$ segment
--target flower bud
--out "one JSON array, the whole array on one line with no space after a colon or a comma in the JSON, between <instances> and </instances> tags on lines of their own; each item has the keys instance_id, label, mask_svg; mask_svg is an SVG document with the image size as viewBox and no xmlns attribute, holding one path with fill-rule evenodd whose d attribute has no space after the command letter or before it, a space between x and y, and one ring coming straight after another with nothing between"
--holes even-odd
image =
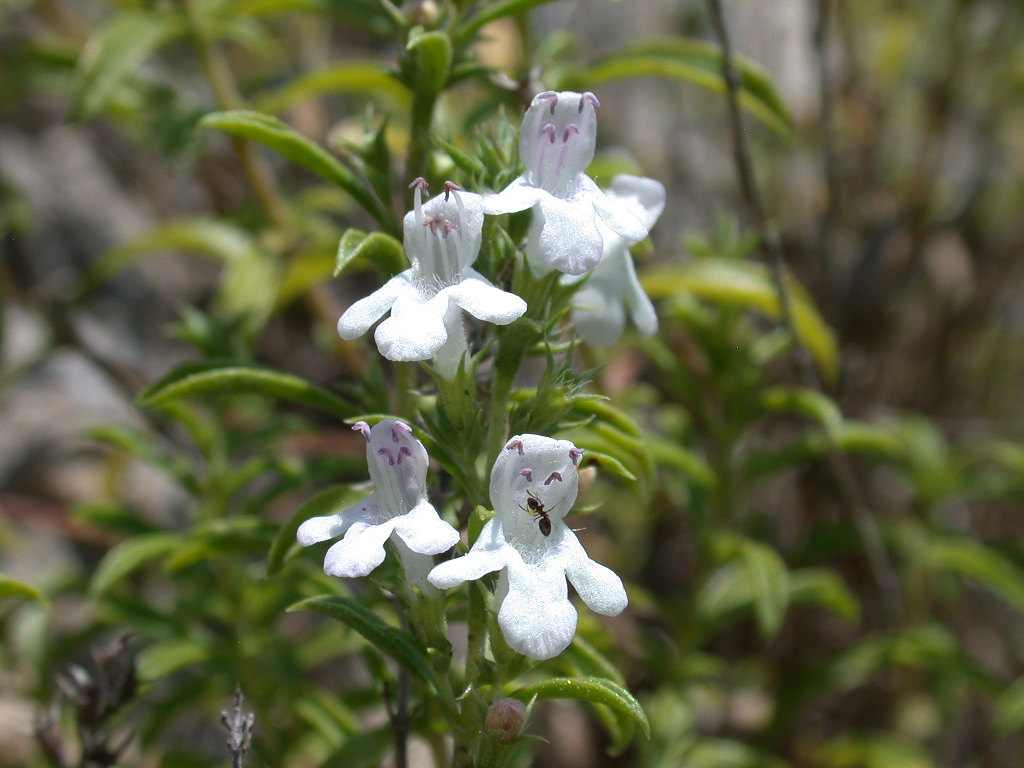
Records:
<instances>
[{"instance_id":1,"label":"flower bud","mask_svg":"<svg viewBox=\"0 0 1024 768\"><path fill-rule=\"evenodd\" d=\"M436 0L406 0L401 9L409 24L421 26L426 30L435 29L441 17L441 10Z\"/></svg>"},{"instance_id":2,"label":"flower bud","mask_svg":"<svg viewBox=\"0 0 1024 768\"><path fill-rule=\"evenodd\" d=\"M510 743L521 731L525 723L526 713L526 707L522 702L511 698L503 698L495 701L488 709L485 722L485 730L490 731L499 731L499 740L503 743Z\"/></svg>"}]
</instances>

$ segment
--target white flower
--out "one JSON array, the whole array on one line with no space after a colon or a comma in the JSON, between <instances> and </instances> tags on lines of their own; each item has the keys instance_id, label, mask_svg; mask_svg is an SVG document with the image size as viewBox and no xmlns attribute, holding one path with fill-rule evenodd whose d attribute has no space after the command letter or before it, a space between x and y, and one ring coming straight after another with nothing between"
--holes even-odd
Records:
<instances>
[{"instance_id":1,"label":"white flower","mask_svg":"<svg viewBox=\"0 0 1024 768\"><path fill-rule=\"evenodd\" d=\"M614 572L590 559L575 535L562 520L575 502L578 490L577 464L583 452L568 441L528 434L511 438L493 466L489 496L497 514L487 522L468 554L436 566L427 577L435 587L447 588L501 569L495 596L499 626L511 648L535 659L549 659L568 647L576 631L577 613L567 596L567 579L590 609L605 615L618 615L628 603L621 580Z\"/></svg>"},{"instance_id":2,"label":"white flower","mask_svg":"<svg viewBox=\"0 0 1024 768\"><path fill-rule=\"evenodd\" d=\"M601 225L604 240L603 255L584 286L574 295L572 303L572 322L584 340L595 345L613 344L621 335L625 327L627 307L631 321L643 336L651 336L657 331L658 323L653 306L640 285L629 250L632 241ZM613 180L611 190L606 194L632 213L649 230L660 215L665 205L665 190L662 184L652 179L618 174ZM562 278L563 283L574 282L575 278L567 276Z\"/></svg>"},{"instance_id":3,"label":"white flower","mask_svg":"<svg viewBox=\"0 0 1024 768\"><path fill-rule=\"evenodd\" d=\"M461 192L457 186L447 182L444 193L422 204L421 199L426 183L418 178L413 184L415 204L404 220L404 245L412 267L394 277L378 290L349 307L339 320L338 331L342 338L349 340L360 336L390 310L390 317L378 326L373 336L383 357L396 361L416 361L438 356L437 363L443 375L451 378L467 346L462 311L482 320L503 325L513 322L526 311L526 303L517 296L494 287L486 278L471 268L480 248L483 214L479 195Z\"/></svg>"},{"instance_id":4,"label":"white flower","mask_svg":"<svg viewBox=\"0 0 1024 768\"><path fill-rule=\"evenodd\" d=\"M390 537L402 555L403 546L413 553L424 555L439 554L453 547L459 538L458 531L441 519L427 498L425 483L428 461L426 450L403 422L384 419L371 429L366 422L359 422L352 428L361 432L367 440L367 463L376 490L364 500L336 514L312 518L304 522L297 531L297 541L304 547L344 535L343 539L328 549L324 563L325 574L343 577L361 577L367 575L383 562L385 555L384 544Z\"/></svg>"},{"instance_id":5,"label":"white flower","mask_svg":"<svg viewBox=\"0 0 1024 768\"><path fill-rule=\"evenodd\" d=\"M595 267L602 255L602 237L597 225L600 220L614 232L633 242L646 238L647 230L635 215L607 197L584 172L594 157L596 137L596 107L600 103L592 93L556 92L548 91L535 96L523 120L520 138L520 157L527 171L501 192L484 198L484 211L491 214L510 213L533 207L534 215L527 254L535 271L544 273L554 268L571 275L580 275Z\"/></svg>"}]
</instances>

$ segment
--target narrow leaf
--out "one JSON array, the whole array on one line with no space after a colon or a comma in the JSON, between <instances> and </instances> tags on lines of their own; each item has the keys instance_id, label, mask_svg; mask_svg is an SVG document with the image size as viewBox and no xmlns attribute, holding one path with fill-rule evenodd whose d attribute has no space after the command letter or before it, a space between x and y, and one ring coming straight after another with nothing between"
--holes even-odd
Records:
<instances>
[{"instance_id":1,"label":"narrow leaf","mask_svg":"<svg viewBox=\"0 0 1024 768\"><path fill-rule=\"evenodd\" d=\"M142 407L159 407L185 397L221 392L258 394L287 400L312 406L345 419L354 414L352 407L339 397L299 377L270 369L234 363L205 362L185 364L178 367L140 393L136 402Z\"/></svg>"},{"instance_id":2,"label":"narrow leaf","mask_svg":"<svg viewBox=\"0 0 1024 768\"><path fill-rule=\"evenodd\" d=\"M250 234L235 226L219 221L197 217L182 219L162 225L105 252L90 267L90 278L94 283L108 279L145 256L171 250L188 252L206 256L223 263L228 263L249 257L257 248Z\"/></svg>"},{"instance_id":3,"label":"narrow leaf","mask_svg":"<svg viewBox=\"0 0 1024 768\"><path fill-rule=\"evenodd\" d=\"M89 588L92 595L102 595L133 571L150 561L165 556L181 545L182 535L169 532L157 532L137 536L120 543L114 547L104 556L92 578Z\"/></svg>"},{"instance_id":4,"label":"narrow leaf","mask_svg":"<svg viewBox=\"0 0 1024 768\"><path fill-rule=\"evenodd\" d=\"M480 11L461 24L455 34L455 40L459 43L467 42L472 36L484 26L494 20L513 15L522 14L534 7L553 1L554 0L501 0L482 6Z\"/></svg>"},{"instance_id":5,"label":"narrow leaf","mask_svg":"<svg viewBox=\"0 0 1024 768\"><path fill-rule=\"evenodd\" d=\"M371 264L384 275L391 276L403 270L407 263L402 243L393 237L381 232L367 233L354 229L348 229L339 241L335 264L334 275L338 276L357 259L363 259Z\"/></svg>"},{"instance_id":6,"label":"narrow leaf","mask_svg":"<svg viewBox=\"0 0 1024 768\"><path fill-rule=\"evenodd\" d=\"M4 574L0 574L0 599L7 598L24 599L36 602L46 606L50 605L46 595L37 588L31 585L8 576Z\"/></svg>"},{"instance_id":7,"label":"narrow leaf","mask_svg":"<svg viewBox=\"0 0 1024 768\"><path fill-rule=\"evenodd\" d=\"M755 309L775 320L779 320L781 315L777 291L768 268L764 264L720 258L700 258L685 263L680 266L649 271L642 276L642 285L652 298L667 298L678 295L695 296L708 300ZM811 298L797 282L791 278L786 281L796 334L802 344L810 351L826 379L833 382L838 374L839 362L837 342L818 312Z\"/></svg>"},{"instance_id":8,"label":"narrow leaf","mask_svg":"<svg viewBox=\"0 0 1024 768\"><path fill-rule=\"evenodd\" d=\"M119 85L135 73L145 59L180 30L180 25L175 16L145 11L125 11L109 18L93 33L83 49L76 73L74 116L80 120L91 120L103 111Z\"/></svg>"},{"instance_id":9,"label":"narrow leaf","mask_svg":"<svg viewBox=\"0 0 1024 768\"><path fill-rule=\"evenodd\" d=\"M755 613L761 633L767 639L774 638L781 626L789 604L788 583L788 574L782 558L771 548L762 544L748 540L743 542L739 554L753 591Z\"/></svg>"},{"instance_id":10,"label":"narrow leaf","mask_svg":"<svg viewBox=\"0 0 1024 768\"><path fill-rule=\"evenodd\" d=\"M353 173L321 146L308 139L274 116L259 112L246 110L214 112L204 117L199 124L205 127L217 128L238 137L258 142L342 188L385 228L392 227L390 218L382 205Z\"/></svg>"},{"instance_id":11,"label":"narrow leaf","mask_svg":"<svg viewBox=\"0 0 1024 768\"><path fill-rule=\"evenodd\" d=\"M396 662L435 690L439 690L438 682L424 654L415 638L408 633L388 625L362 604L342 596L329 595L305 599L289 607L287 611L309 610L321 613L337 620L359 633L376 649L392 657Z\"/></svg>"},{"instance_id":12,"label":"narrow leaf","mask_svg":"<svg viewBox=\"0 0 1024 768\"><path fill-rule=\"evenodd\" d=\"M614 681L599 677L585 677L581 678L554 678L519 689L510 695L527 703L533 699L560 698L571 698L604 705L631 716L641 728L646 736L650 737L650 725L646 714L636 699L623 687Z\"/></svg>"},{"instance_id":13,"label":"narrow leaf","mask_svg":"<svg viewBox=\"0 0 1024 768\"><path fill-rule=\"evenodd\" d=\"M726 89L722 69L721 49L711 42L688 38L675 37L645 41L614 54L589 68L566 77L559 84L559 88L592 89L601 84L634 77L664 77L690 83L717 94L725 93ZM733 54L733 64L739 75L739 101L742 108L768 128L779 135L788 136L792 131L792 118L766 70L755 62L741 55Z\"/></svg>"},{"instance_id":14,"label":"narrow leaf","mask_svg":"<svg viewBox=\"0 0 1024 768\"><path fill-rule=\"evenodd\" d=\"M346 61L301 75L277 91L257 98L256 103L259 110L270 113L279 113L300 101L336 93L355 93L377 99L383 97L391 101L393 105L403 111L409 108L410 92L379 63L367 61Z\"/></svg>"}]
</instances>

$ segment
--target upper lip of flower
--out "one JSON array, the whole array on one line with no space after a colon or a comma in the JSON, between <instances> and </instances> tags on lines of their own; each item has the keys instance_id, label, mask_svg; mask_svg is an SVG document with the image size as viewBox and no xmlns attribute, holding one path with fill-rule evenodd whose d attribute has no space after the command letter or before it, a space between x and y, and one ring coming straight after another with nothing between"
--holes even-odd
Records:
<instances>
[{"instance_id":1,"label":"upper lip of flower","mask_svg":"<svg viewBox=\"0 0 1024 768\"><path fill-rule=\"evenodd\" d=\"M395 276L374 293L350 306L339 320L338 330L343 339L353 339L363 334L384 315L390 312L391 316L378 326L374 337L382 354L389 359L403 361L427 360L436 355L453 333L464 334L461 315L448 309L454 305L481 320L499 324L509 324L526 312L526 304L521 298L497 288L471 267L479 251L483 221L483 211L479 195L465 192L451 182L446 183L445 192L424 203L421 198L427 184L418 178L414 184L414 208L404 219L404 243L412 267Z\"/></svg>"},{"instance_id":2,"label":"upper lip of flower","mask_svg":"<svg viewBox=\"0 0 1024 768\"><path fill-rule=\"evenodd\" d=\"M575 502L578 486L576 467L583 452L571 443L536 435L519 435L509 440L492 468L490 491L496 514L484 527L468 554L437 566L427 578L433 585L445 589L494 571L501 571L495 596L499 625L512 648L533 658L544 659L557 655L571 642L576 626L576 612L567 598L566 580L570 581L586 604L600 613L615 615L626 606L626 596L620 580L613 572L591 560L562 518ZM551 510L551 534L545 537L521 502L532 492Z\"/></svg>"},{"instance_id":3,"label":"upper lip of flower","mask_svg":"<svg viewBox=\"0 0 1024 768\"><path fill-rule=\"evenodd\" d=\"M438 554L452 548L460 536L452 526L441 520L426 496L426 474L429 460L423 445L412 435L409 426L397 420L383 420L372 428L365 422L359 422L352 428L362 433L367 442L368 469L376 489L368 498L336 514L312 518L304 522L297 531L297 540L304 546L344 535L343 539L328 549L323 569L329 574L347 577L365 576L385 560L384 542L392 536L398 536L411 551L427 555Z\"/></svg>"},{"instance_id":4,"label":"upper lip of flower","mask_svg":"<svg viewBox=\"0 0 1024 768\"><path fill-rule=\"evenodd\" d=\"M520 155L526 171L502 191L484 198L484 211L493 214L510 213L536 206L528 253L533 266L546 270L553 268L571 275L581 275L593 268L602 256L602 236L597 226L600 221L615 233L635 242L646 237L648 229L630 210L605 195L584 172L593 158L596 141L596 98L592 93L545 92L535 97L523 120L520 137Z\"/></svg>"}]
</instances>

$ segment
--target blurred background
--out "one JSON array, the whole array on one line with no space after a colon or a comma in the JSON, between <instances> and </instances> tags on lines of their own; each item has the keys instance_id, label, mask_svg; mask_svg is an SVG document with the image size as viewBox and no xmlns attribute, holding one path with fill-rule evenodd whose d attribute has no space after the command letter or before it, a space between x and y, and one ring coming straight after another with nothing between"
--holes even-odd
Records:
<instances>
[{"instance_id":1,"label":"blurred background","mask_svg":"<svg viewBox=\"0 0 1024 768\"><path fill-rule=\"evenodd\" d=\"M515 112L541 86L595 91L601 100L597 182L623 169L655 177L669 189L666 211L636 260L663 323L655 341L628 335L612 349L579 353L600 368L596 383L640 425L632 482L600 480L591 491L587 545L631 584L631 611L581 632L612 657L651 718L654 737L621 744L605 719L564 701L537 711L537 766L1012 767L1024 761L1024 429L1018 410L1024 369L1024 131L1024 7L1004 0L723 0L726 24L743 73L743 131L766 212L811 320L799 351L790 354L736 170L716 33L703 0L561 0L490 22L463 55L484 64L440 96L434 131L469 152L474 128ZM391 155L389 207L401 212L410 90L387 74L404 55L403 20L429 28L445 16L444 2L353 0L2 0L0 7L0 366L0 571L46 594L0 596L0 765L55 765L54 750L83 755L82 733L132 740L122 765L226 765L217 715L239 680L257 712L258 765L373 765L389 759L367 696L372 677L323 631L280 614L317 570L315 557L265 576L266 545L313 489L361 478L361 450L339 419L245 395L159 413L136 407L140 391L188 360L242 360L289 373L370 404L387 376L366 339L344 344L333 335L339 313L379 279L366 269L332 282L336 243L344 230L377 226L349 197L281 156L196 126L205 113L244 106L276 114L302 134L346 157L378 135ZM93 671L123 631L140 659L140 681L109 719L74 726L74 695L55 681L72 661ZM237 511L248 527L211 533L175 564L159 536L193 530L208 507ZM140 535L150 546L114 563L107 554ZM233 581L206 616L204 588ZM433 170L459 180L457 162L434 156ZM811 382L793 370L792 357L818 369ZM248 607L227 620L218 601ZM426 737L416 764L431 764ZM232 466L234 482L210 467ZM462 14L487 6L455 3Z\"/></svg>"}]
</instances>

